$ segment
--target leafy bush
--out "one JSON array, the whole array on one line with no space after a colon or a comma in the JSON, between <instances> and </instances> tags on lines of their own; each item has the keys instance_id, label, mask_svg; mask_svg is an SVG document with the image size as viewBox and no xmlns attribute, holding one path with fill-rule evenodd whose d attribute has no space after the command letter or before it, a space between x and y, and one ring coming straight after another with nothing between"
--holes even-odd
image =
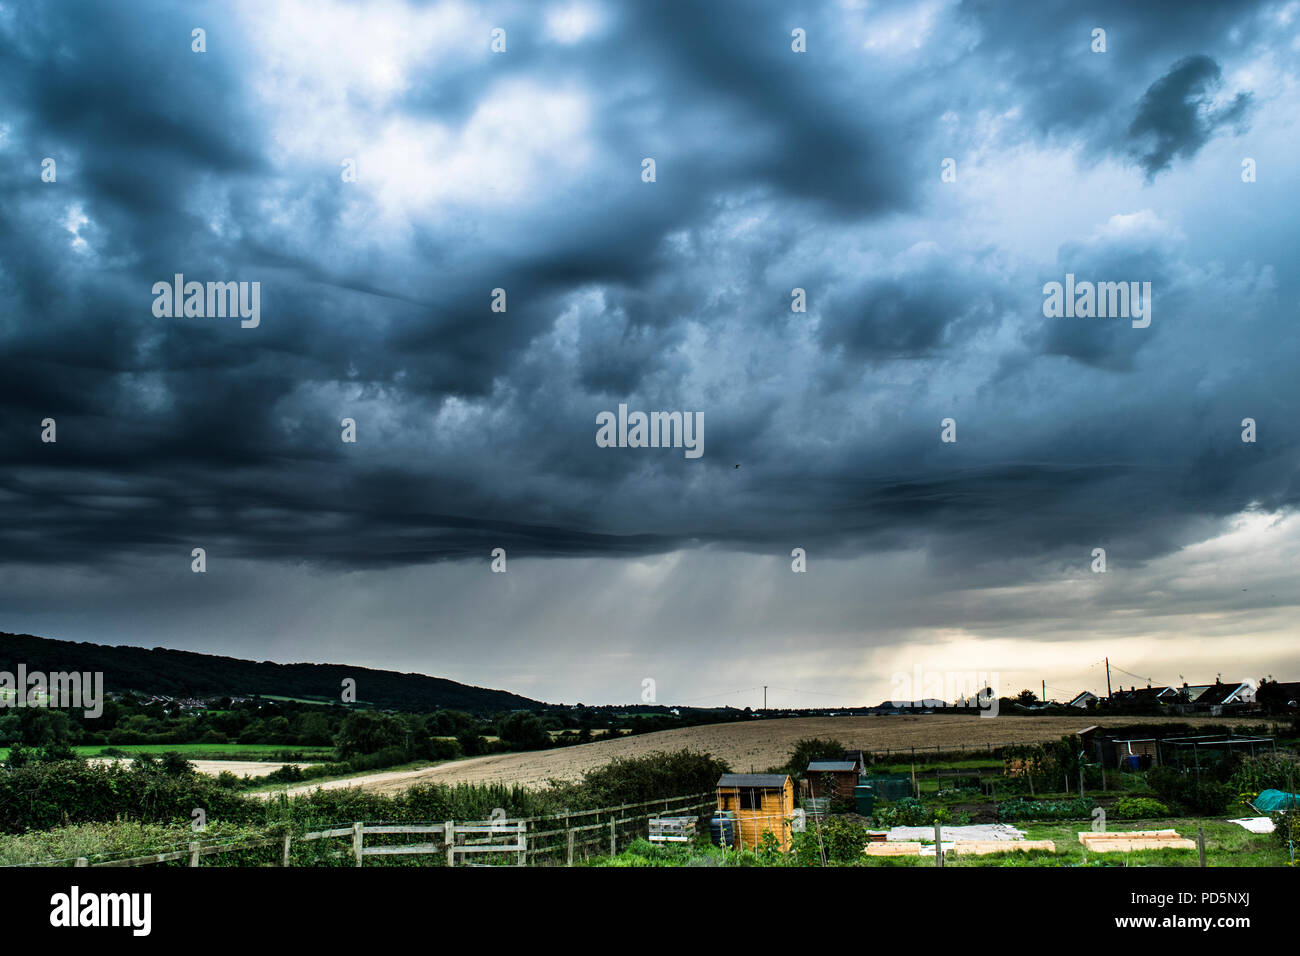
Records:
<instances>
[{"instance_id":1,"label":"leafy bush","mask_svg":"<svg viewBox=\"0 0 1300 956\"><path fill-rule=\"evenodd\" d=\"M304 777L303 770L294 764L286 764L261 777L261 781L276 783L289 783L302 781Z\"/></svg>"},{"instance_id":2,"label":"leafy bush","mask_svg":"<svg viewBox=\"0 0 1300 956\"><path fill-rule=\"evenodd\" d=\"M916 798L906 797L894 802L885 804L876 804L871 818L877 827L884 828L899 826L926 826L934 823L937 819L941 822L953 822L951 813L945 808L926 805Z\"/></svg>"},{"instance_id":3,"label":"leafy bush","mask_svg":"<svg viewBox=\"0 0 1300 956\"><path fill-rule=\"evenodd\" d=\"M1268 789L1287 791L1300 780L1300 763L1293 756L1282 754L1263 754L1253 757L1244 757L1229 781L1229 786L1238 793L1258 793Z\"/></svg>"},{"instance_id":4,"label":"leafy bush","mask_svg":"<svg viewBox=\"0 0 1300 956\"><path fill-rule=\"evenodd\" d=\"M1169 808L1155 799L1138 797L1123 797L1115 802L1108 814L1110 817L1121 820L1151 819L1170 816Z\"/></svg>"},{"instance_id":5,"label":"leafy bush","mask_svg":"<svg viewBox=\"0 0 1300 956\"><path fill-rule=\"evenodd\" d=\"M806 831L792 835L792 844L795 862L804 865L821 865L823 849L828 863L834 865L850 864L861 860L863 849L867 842L866 827L838 816L831 816L814 821L810 819Z\"/></svg>"},{"instance_id":6,"label":"leafy bush","mask_svg":"<svg viewBox=\"0 0 1300 956\"><path fill-rule=\"evenodd\" d=\"M1147 774L1148 783L1165 804L1172 804L1190 813L1198 815L1215 816L1223 814L1231 801L1235 799L1238 791L1228 785L1216 781L1205 779L1198 783L1193 775L1170 767L1156 767Z\"/></svg>"},{"instance_id":7,"label":"leafy bush","mask_svg":"<svg viewBox=\"0 0 1300 956\"><path fill-rule=\"evenodd\" d=\"M1300 812L1282 810L1269 814L1274 825L1273 838L1283 849L1287 849L1294 843L1300 843ZM1300 846L1296 846L1299 851Z\"/></svg>"},{"instance_id":8,"label":"leafy bush","mask_svg":"<svg viewBox=\"0 0 1300 956\"><path fill-rule=\"evenodd\" d=\"M161 755L159 766L162 772L174 775L186 775L195 773L194 766L183 758L178 752L168 751Z\"/></svg>"},{"instance_id":9,"label":"leafy bush","mask_svg":"<svg viewBox=\"0 0 1300 956\"><path fill-rule=\"evenodd\" d=\"M375 754L388 748L401 747L406 734L406 727L400 719L395 716L374 711L353 711L346 716L340 728L336 743L340 756L346 759L361 755Z\"/></svg>"},{"instance_id":10,"label":"leafy bush","mask_svg":"<svg viewBox=\"0 0 1300 956\"><path fill-rule=\"evenodd\" d=\"M63 825L126 818L147 821L189 820L193 808L205 808L209 817L244 821L261 818L264 812L257 802L220 787L213 778L195 774L178 775L160 772L150 764L138 768L114 764L97 767L78 760L25 765L0 773L0 833L47 829Z\"/></svg>"},{"instance_id":11,"label":"leafy bush","mask_svg":"<svg viewBox=\"0 0 1300 956\"><path fill-rule=\"evenodd\" d=\"M617 758L601 767L585 772L581 785L552 781L556 797L576 808L583 804L587 807L613 806L687 794L713 792L720 776L729 770L727 763L708 754L685 749L672 752L658 752L635 758Z\"/></svg>"},{"instance_id":12,"label":"leafy bush","mask_svg":"<svg viewBox=\"0 0 1300 956\"><path fill-rule=\"evenodd\" d=\"M454 760L463 756L462 748L456 740L450 740L439 738L432 738L428 744L428 758L435 760Z\"/></svg>"},{"instance_id":13,"label":"leafy bush","mask_svg":"<svg viewBox=\"0 0 1300 956\"><path fill-rule=\"evenodd\" d=\"M411 755L401 747L393 746L362 754L355 754L345 761L352 772L357 772L383 769L411 761Z\"/></svg>"}]
</instances>

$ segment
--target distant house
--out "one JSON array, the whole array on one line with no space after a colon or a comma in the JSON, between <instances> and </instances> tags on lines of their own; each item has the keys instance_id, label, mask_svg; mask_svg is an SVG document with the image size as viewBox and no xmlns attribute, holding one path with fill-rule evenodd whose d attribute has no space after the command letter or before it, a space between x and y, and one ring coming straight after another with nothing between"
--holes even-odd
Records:
<instances>
[{"instance_id":1,"label":"distant house","mask_svg":"<svg viewBox=\"0 0 1300 956\"><path fill-rule=\"evenodd\" d=\"M1145 688L1131 687L1126 691L1122 686L1109 697L1109 704L1131 710L1158 710L1164 705L1176 703L1179 698L1178 690L1170 686L1153 687L1149 683Z\"/></svg>"},{"instance_id":2,"label":"distant house","mask_svg":"<svg viewBox=\"0 0 1300 956\"><path fill-rule=\"evenodd\" d=\"M777 838L783 851L790 849L790 821L795 809L795 791L792 777L784 774L723 774L717 784L718 810L732 812L736 822L736 837L740 848L754 849L760 845L763 833L770 832Z\"/></svg>"},{"instance_id":3,"label":"distant house","mask_svg":"<svg viewBox=\"0 0 1300 956\"><path fill-rule=\"evenodd\" d=\"M808 765L805 778L809 786L809 795L815 798L827 797L840 800L849 800L853 798L854 788L858 784L859 772L857 763L851 760L837 761L811 761Z\"/></svg>"},{"instance_id":4,"label":"distant house","mask_svg":"<svg viewBox=\"0 0 1300 956\"><path fill-rule=\"evenodd\" d=\"M1197 702L1202 695L1213 687L1213 684L1197 685L1190 685L1185 682L1178 690L1179 698L1179 702L1187 704L1193 704Z\"/></svg>"},{"instance_id":5,"label":"distant house","mask_svg":"<svg viewBox=\"0 0 1300 956\"><path fill-rule=\"evenodd\" d=\"M1088 709L1095 706L1099 700L1098 696L1089 691L1084 691L1068 702L1068 706L1075 707L1081 709Z\"/></svg>"},{"instance_id":6,"label":"distant house","mask_svg":"<svg viewBox=\"0 0 1300 956\"><path fill-rule=\"evenodd\" d=\"M1225 708L1234 709L1244 709L1243 705L1254 704L1256 689L1254 683L1249 681L1232 683L1217 681L1214 685L1210 685L1193 700L1195 710L1209 713L1214 716L1222 714Z\"/></svg>"}]
</instances>

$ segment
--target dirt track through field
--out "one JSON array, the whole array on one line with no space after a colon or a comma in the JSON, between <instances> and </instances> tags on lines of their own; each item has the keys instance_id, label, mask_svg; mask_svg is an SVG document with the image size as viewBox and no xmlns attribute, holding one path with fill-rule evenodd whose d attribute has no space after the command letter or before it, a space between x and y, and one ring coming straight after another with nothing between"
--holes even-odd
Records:
<instances>
[{"instance_id":1,"label":"dirt track through field","mask_svg":"<svg viewBox=\"0 0 1300 956\"><path fill-rule=\"evenodd\" d=\"M1081 714L1079 718L1006 716L990 719L964 715L825 717L759 720L684 728L535 752L495 754L440 764L413 770L381 772L345 779L287 788L291 796L321 787L327 789L358 786L377 793L396 793L416 784L471 782L545 786L550 779L573 780L617 757L638 757L653 752L687 748L708 752L727 761L736 772L763 771L785 763L797 740L813 737L832 738L852 749L901 751L900 760L906 760L910 747L932 751L937 744L947 749L960 745L971 748L1052 740L1094 724L1123 725L1171 722L1163 718L1093 718ZM1259 723L1259 719L1181 718L1178 722L1197 725Z\"/></svg>"}]
</instances>

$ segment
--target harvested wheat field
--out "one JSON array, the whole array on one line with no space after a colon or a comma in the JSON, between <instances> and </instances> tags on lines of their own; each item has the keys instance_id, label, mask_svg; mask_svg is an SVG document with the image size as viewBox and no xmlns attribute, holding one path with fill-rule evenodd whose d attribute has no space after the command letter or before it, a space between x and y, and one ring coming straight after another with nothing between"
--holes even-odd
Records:
<instances>
[{"instance_id":1,"label":"harvested wheat field","mask_svg":"<svg viewBox=\"0 0 1300 956\"><path fill-rule=\"evenodd\" d=\"M359 786L375 791L393 793L417 783L494 782L542 786L552 779L577 779L585 771L619 757L638 757L651 752L689 748L710 753L727 761L736 772L763 771L784 763L797 740L811 737L834 738L850 748L869 750L896 750L970 747L1053 740L1093 724L1127 725L1170 722L1161 718L1120 718L1003 716L995 718L938 714L913 716L819 717L756 720L685 728L535 752L498 754L455 761L414 770L381 772L334 781L289 787L290 794L314 789ZM1221 718L1180 718L1180 723L1232 725L1245 722Z\"/></svg>"}]
</instances>

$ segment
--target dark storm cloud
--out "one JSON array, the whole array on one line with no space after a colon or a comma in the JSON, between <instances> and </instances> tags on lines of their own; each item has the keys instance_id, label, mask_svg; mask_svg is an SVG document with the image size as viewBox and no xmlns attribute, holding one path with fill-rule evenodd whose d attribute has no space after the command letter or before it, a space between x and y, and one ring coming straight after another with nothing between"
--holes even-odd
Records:
<instances>
[{"instance_id":1,"label":"dark storm cloud","mask_svg":"<svg viewBox=\"0 0 1300 956\"><path fill-rule=\"evenodd\" d=\"M1221 84L1221 72L1214 60L1206 56L1192 56L1179 61L1144 94L1129 131L1134 143L1133 152L1150 177L1169 166L1175 157L1190 157L1207 142L1218 129L1242 122L1250 104L1250 93L1237 93L1229 103L1217 108L1211 98Z\"/></svg>"},{"instance_id":2,"label":"dark storm cloud","mask_svg":"<svg viewBox=\"0 0 1300 956\"><path fill-rule=\"evenodd\" d=\"M869 281L862 287L832 297L824 309L827 318L821 328L822 341L828 346L842 345L852 356L868 359L923 357L946 345L954 345L998 318L996 294L970 277L945 268L932 266L901 276Z\"/></svg>"},{"instance_id":3,"label":"dark storm cloud","mask_svg":"<svg viewBox=\"0 0 1300 956\"><path fill-rule=\"evenodd\" d=\"M519 137L517 164L591 149L591 166L537 178L512 206L474 195L445 208L399 193L410 229L373 226L339 182L336 155L283 155L283 137L314 118L257 92L268 77L250 39L259 24L221 7L46 5L0 27L8 137L0 218L0 450L0 560L50 563L209 547L214 553L376 568L509 550L512 555L640 554L699 544L786 551L791 539L841 553L947 538L942 560L969 563L995 551L1075 549L1104 535L1140 537L1145 554L1180 545L1184 528L1259 500L1283 507L1298 498L1285 436L1275 429L1266 450L1219 443L1247 407L1281 415L1295 391L1285 349L1249 357L1257 374L1241 388L1203 383L1198 365L1239 346L1197 284L1218 282L1168 244L1066 243L1055 255L1061 270L1157 281L1162 295L1148 336L1114 323L1043 323L1038 288L1048 278L975 249L928 206L941 157L975 141L964 118L953 138L937 131L940 116L1022 108L1029 119L1007 136L1128 156L1136 141L1147 173L1191 156L1245 107L1211 107L1220 34L1258 35L1254 7L1207 3L1185 17L1117 1L1082 13L1062 5L968 5L940 17L921 52L863 50L878 30L865 12L780 4L609 6L604 30L573 48L544 43L541 8L513 10L509 55L419 64L382 114L464 129L499 83L581 90L591 104L586 131L553 148L541 122ZM632 408L705 411L705 458L595 448L595 414L626 401ZM261 281L263 325L153 317L151 284L179 272L188 279ZM1248 308L1271 331L1285 321L1266 281L1230 272ZM1095 60L1087 48L1091 26L1106 25L1112 52ZM191 54L188 31L200 21L209 29L209 53ZM790 53L790 29L807 25L810 53ZM59 183L39 182L39 160L59 157ZM939 421L957 417L959 444L939 444ZM358 445L338 441L341 417L358 419ZM809 314L790 313L792 287L808 287ZM57 445L38 442L43 417L59 420ZM642 157L658 159L658 183L639 182ZM508 290L508 314L488 311L493 288ZM75 247L67 218L84 217Z\"/></svg>"},{"instance_id":4,"label":"dark storm cloud","mask_svg":"<svg viewBox=\"0 0 1300 956\"><path fill-rule=\"evenodd\" d=\"M1205 143L1214 126L1240 119L1250 95L1244 91L1220 122L1195 114L1196 100L1219 74L1211 54L1217 49L1231 49L1260 38L1269 28L1259 15L1271 6L1267 1L1199 0L1135 4L1122 0L1105 0L1084 5L1058 0L1034 4L1009 4L983 1L960 3L962 13L978 30L977 55L1011 82L999 87L995 97L1023 108L1043 134L1070 139L1082 136L1093 154L1128 154L1133 148L1132 137L1154 134L1155 144L1137 155L1150 175L1166 167L1170 154L1191 155ZM973 103L989 97L982 84L953 91L958 101ZM1093 52L1093 29L1105 30L1106 52Z\"/></svg>"}]
</instances>

